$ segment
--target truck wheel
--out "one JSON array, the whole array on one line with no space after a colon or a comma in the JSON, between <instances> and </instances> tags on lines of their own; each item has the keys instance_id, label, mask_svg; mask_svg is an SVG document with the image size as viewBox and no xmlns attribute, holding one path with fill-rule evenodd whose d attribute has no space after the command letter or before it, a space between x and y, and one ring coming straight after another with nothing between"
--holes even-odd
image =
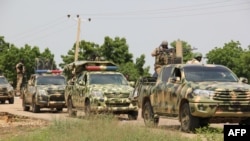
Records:
<instances>
[{"instance_id":1,"label":"truck wheel","mask_svg":"<svg viewBox=\"0 0 250 141\"><path fill-rule=\"evenodd\" d=\"M74 111L73 110L73 104L71 99L68 99L68 104L67 109L68 107L68 113L70 117L75 117L76 116L76 112Z\"/></svg>"},{"instance_id":2,"label":"truck wheel","mask_svg":"<svg viewBox=\"0 0 250 141\"><path fill-rule=\"evenodd\" d=\"M247 119L240 121L239 125L250 125L250 118L247 118Z\"/></svg>"},{"instance_id":3,"label":"truck wheel","mask_svg":"<svg viewBox=\"0 0 250 141\"><path fill-rule=\"evenodd\" d=\"M138 115L138 111L130 111L128 114L128 119L131 120L137 120Z\"/></svg>"},{"instance_id":4,"label":"truck wheel","mask_svg":"<svg viewBox=\"0 0 250 141\"><path fill-rule=\"evenodd\" d=\"M56 108L57 112L62 112L63 110L63 108L59 107L61 108Z\"/></svg>"},{"instance_id":5,"label":"truck wheel","mask_svg":"<svg viewBox=\"0 0 250 141\"><path fill-rule=\"evenodd\" d=\"M200 123L199 123L201 128L204 127L210 126L209 125L209 119L207 118L203 119L205 118L200 118L199 121L200 119Z\"/></svg>"},{"instance_id":6,"label":"truck wheel","mask_svg":"<svg viewBox=\"0 0 250 141\"><path fill-rule=\"evenodd\" d=\"M90 101L88 99L85 103L84 112L85 112L85 116L90 116L91 112Z\"/></svg>"},{"instance_id":7,"label":"truck wheel","mask_svg":"<svg viewBox=\"0 0 250 141\"><path fill-rule=\"evenodd\" d=\"M149 127L153 127L158 126L159 120L159 118L155 118L154 115L152 107L150 103L151 102L146 102L143 108L144 109L143 113L144 121L145 125Z\"/></svg>"},{"instance_id":8,"label":"truck wheel","mask_svg":"<svg viewBox=\"0 0 250 141\"><path fill-rule=\"evenodd\" d=\"M199 123L199 118L192 116L190 112L189 104L187 103L186 103L182 105L180 113L180 114L181 130L185 132L194 132L196 128L198 128L200 126Z\"/></svg>"},{"instance_id":9,"label":"truck wheel","mask_svg":"<svg viewBox=\"0 0 250 141\"><path fill-rule=\"evenodd\" d=\"M9 104L14 104L14 97L13 97L8 100L9 102Z\"/></svg>"},{"instance_id":10,"label":"truck wheel","mask_svg":"<svg viewBox=\"0 0 250 141\"><path fill-rule=\"evenodd\" d=\"M30 107L28 106L26 106L26 104L24 96L23 95L22 102L23 111L29 111L30 109Z\"/></svg>"},{"instance_id":11,"label":"truck wheel","mask_svg":"<svg viewBox=\"0 0 250 141\"><path fill-rule=\"evenodd\" d=\"M32 112L35 113L39 113L40 112L40 108L38 104L37 106L33 100L32 105Z\"/></svg>"}]
</instances>

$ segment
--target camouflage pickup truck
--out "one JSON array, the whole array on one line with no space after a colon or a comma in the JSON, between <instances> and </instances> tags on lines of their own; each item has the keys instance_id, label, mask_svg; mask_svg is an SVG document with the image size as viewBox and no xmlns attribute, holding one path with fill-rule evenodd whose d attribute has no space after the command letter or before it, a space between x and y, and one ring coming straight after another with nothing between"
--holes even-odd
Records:
<instances>
[{"instance_id":1,"label":"camouflage pickup truck","mask_svg":"<svg viewBox=\"0 0 250 141\"><path fill-rule=\"evenodd\" d=\"M39 113L41 108L48 108L52 109L56 108L57 111L62 111L66 106L64 97L64 93L66 85L66 80L64 76L59 74L62 72L59 70L36 70L36 74L31 74L30 79L28 81L28 85L23 89L22 96L22 106L24 111L29 111L31 107L33 113Z\"/></svg>"},{"instance_id":2,"label":"camouflage pickup truck","mask_svg":"<svg viewBox=\"0 0 250 141\"><path fill-rule=\"evenodd\" d=\"M4 104L6 100L7 100L9 104L13 104L14 102L14 90L12 86L4 76L0 76L0 101L3 105Z\"/></svg>"},{"instance_id":3,"label":"camouflage pickup truck","mask_svg":"<svg viewBox=\"0 0 250 141\"><path fill-rule=\"evenodd\" d=\"M65 96L66 104L68 108L69 116L76 116L78 110L84 111L87 116L92 113L96 113L107 112L115 114L127 114L130 120L136 120L138 116L138 109L137 102L133 100L130 97L132 93L134 88L130 86L128 82L122 73L117 72L117 67L114 63L107 61L78 61L72 63L65 66L65 70L70 70L74 75L73 81L69 80L65 90Z\"/></svg>"},{"instance_id":4,"label":"camouflage pickup truck","mask_svg":"<svg viewBox=\"0 0 250 141\"><path fill-rule=\"evenodd\" d=\"M197 128L210 125L208 123L234 123L250 125L250 86L247 79L242 77L238 78L229 68L221 65L208 64L204 65L184 64L170 64L162 67L161 72L158 78L148 77L142 78L137 82L134 93L137 97L140 109L142 107L142 116L146 125L149 126L157 126L160 117L175 118L179 120L181 124L181 130L185 132L193 132Z\"/></svg>"}]
</instances>

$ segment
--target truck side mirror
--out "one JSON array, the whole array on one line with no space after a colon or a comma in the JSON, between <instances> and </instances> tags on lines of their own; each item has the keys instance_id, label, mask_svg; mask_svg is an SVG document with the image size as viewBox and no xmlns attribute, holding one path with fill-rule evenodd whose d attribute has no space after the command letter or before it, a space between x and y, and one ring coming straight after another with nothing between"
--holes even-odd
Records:
<instances>
[{"instance_id":1,"label":"truck side mirror","mask_svg":"<svg viewBox=\"0 0 250 141\"><path fill-rule=\"evenodd\" d=\"M29 80L28 83L29 86L33 86L33 84L31 80Z\"/></svg>"},{"instance_id":2,"label":"truck side mirror","mask_svg":"<svg viewBox=\"0 0 250 141\"><path fill-rule=\"evenodd\" d=\"M81 80L80 82L79 80L79 85L84 86L85 84L85 82Z\"/></svg>"},{"instance_id":3,"label":"truck side mirror","mask_svg":"<svg viewBox=\"0 0 250 141\"><path fill-rule=\"evenodd\" d=\"M171 77L169 78L171 83L175 83L180 82L180 77Z\"/></svg>"},{"instance_id":4,"label":"truck side mirror","mask_svg":"<svg viewBox=\"0 0 250 141\"><path fill-rule=\"evenodd\" d=\"M244 77L240 77L239 80L239 82L244 83L248 84L246 83L248 83L248 79Z\"/></svg>"},{"instance_id":5,"label":"truck side mirror","mask_svg":"<svg viewBox=\"0 0 250 141\"><path fill-rule=\"evenodd\" d=\"M129 81L129 85L133 87L135 87L135 81Z\"/></svg>"}]
</instances>

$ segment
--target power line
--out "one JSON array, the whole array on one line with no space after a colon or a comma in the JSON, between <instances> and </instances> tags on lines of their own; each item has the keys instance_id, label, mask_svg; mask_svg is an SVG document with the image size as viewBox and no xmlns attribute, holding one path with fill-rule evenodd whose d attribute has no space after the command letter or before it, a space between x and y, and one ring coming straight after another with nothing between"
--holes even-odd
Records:
<instances>
[{"instance_id":1,"label":"power line","mask_svg":"<svg viewBox=\"0 0 250 141\"><path fill-rule=\"evenodd\" d=\"M64 20L66 19L62 19L62 17L58 18L57 18L50 22L42 25L41 26L37 26L24 32L20 33L10 37L10 38L14 38L14 40L17 40L25 38L30 36L34 36L35 34L40 32L43 31L44 31L52 27L54 27L62 23L63 22L62 20L66 21Z\"/></svg>"},{"instance_id":2,"label":"power line","mask_svg":"<svg viewBox=\"0 0 250 141\"><path fill-rule=\"evenodd\" d=\"M73 26L74 28L76 24L72 25L64 27L63 27L55 31L47 33L48 34L43 34L42 36L36 37L32 39L27 41L27 42L31 42L37 40L39 40L50 37L51 35L55 35L55 33L59 33L73 28Z\"/></svg>"},{"instance_id":3,"label":"power line","mask_svg":"<svg viewBox=\"0 0 250 141\"><path fill-rule=\"evenodd\" d=\"M116 13L108 13L90 14L84 14L87 15L91 15L96 19L106 19L106 18L110 19L115 18L113 19L120 18L142 18L137 15L139 15L143 16L143 15L147 16L152 15L166 14L177 13L181 13L179 12L185 13L189 11L194 11L200 12L200 10L205 11L203 10L210 9L210 10L219 9L222 13L225 11L232 11L230 10L222 10L221 11L221 7L235 7L237 6L249 4L250 2L236 3L238 4L232 3L226 3L226 5L213 5L215 4L222 3L222 2L213 3L215 2L211 3L206 3L206 5L202 4L198 4L189 6L178 7L174 8L162 9L149 10L133 11L124 12ZM239 10L243 11L241 10L243 9L235 9L235 11ZM244 10L249 10L249 8L245 8ZM228 1L223 1L223 3L225 2L230 2ZM190 8L188 9L183 9L185 8ZM118 16L119 17L114 17L114 16ZM201 13L197 14L200 15L200 14ZM142 17L145 18L147 17ZM195 13L194 15L196 15ZM150 16L149 18L151 18ZM211 5L208 5L209 4ZM198 6L200 7L197 7Z\"/></svg>"},{"instance_id":4,"label":"power line","mask_svg":"<svg viewBox=\"0 0 250 141\"><path fill-rule=\"evenodd\" d=\"M93 18L107 20L128 19L138 20L145 19L158 19L173 18L177 18L191 16L198 16L215 14L219 14L229 12L238 12L246 10L249 10L249 8L241 8L229 9L225 10L220 7L226 8L224 7L237 7L237 6L249 4L250 2L246 1L245 1L238 3L229 3L232 2L227 0L225 1L209 2L192 5L177 7L170 8L166 9L162 9L140 10L132 11L113 13L107 13L83 14L86 15L91 15L96 16L91 18ZM17 37L13 40L17 40L22 39L29 37L33 37L36 35L41 35L41 32L45 32L55 28L54 27L58 28L60 24L65 23L66 20L64 16L56 19L51 22L45 24L34 28L19 34L15 35ZM44 35L39 38L45 38L54 34L47 34L47 36L43 34ZM206 9L210 9L214 11L208 12L201 11L199 10L204 10ZM60 29L51 33L61 32L62 30ZM159 15L161 14L169 14L167 15ZM192 13L188 13L189 11L194 12ZM32 41L38 38L35 38L30 41ZM225 4L223 5L217 5L219 4ZM193 13L195 12L200 12L198 13ZM117 17L113 16L117 15Z\"/></svg>"}]
</instances>

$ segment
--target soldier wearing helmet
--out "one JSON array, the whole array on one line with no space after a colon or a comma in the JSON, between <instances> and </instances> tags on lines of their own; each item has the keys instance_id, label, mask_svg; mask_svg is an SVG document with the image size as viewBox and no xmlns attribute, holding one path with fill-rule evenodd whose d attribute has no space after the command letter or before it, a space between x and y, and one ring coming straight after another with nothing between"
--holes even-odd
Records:
<instances>
[{"instance_id":1,"label":"soldier wearing helmet","mask_svg":"<svg viewBox=\"0 0 250 141\"><path fill-rule=\"evenodd\" d=\"M166 65L168 62L168 56L167 52L163 51L167 49L168 49L168 42L166 41L162 41L162 42L159 47L155 48L151 54L153 58L154 56L155 58L155 62L154 66L155 74L154 76L157 76L159 73L162 65Z\"/></svg>"},{"instance_id":2,"label":"soldier wearing helmet","mask_svg":"<svg viewBox=\"0 0 250 141\"><path fill-rule=\"evenodd\" d=\"M194 52L194 56L192 60L187 61L187 64L200 64L200 63L202 59L202 54L200 52L196 52L195 54Z\"/></svg>"}]
</instances>

